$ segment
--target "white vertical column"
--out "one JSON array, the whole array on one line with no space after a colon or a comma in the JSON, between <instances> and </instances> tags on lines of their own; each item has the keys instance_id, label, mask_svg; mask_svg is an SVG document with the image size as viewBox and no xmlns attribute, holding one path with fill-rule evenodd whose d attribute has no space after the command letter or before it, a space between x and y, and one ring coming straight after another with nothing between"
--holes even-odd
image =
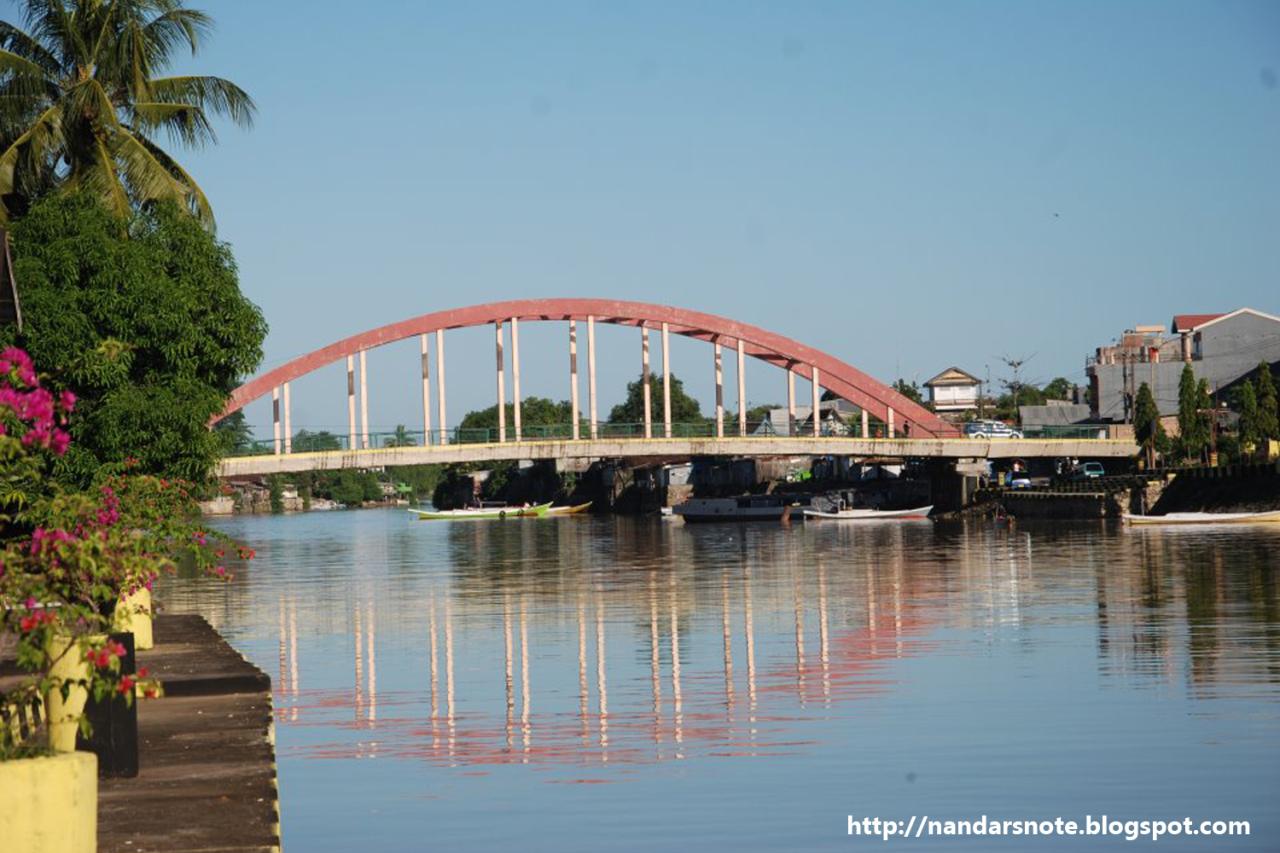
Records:
<instances>
[{"instance_id":1,"label":"white vertical column","mask_svg":"<svg viewBox=\"0 0 1280 853\"><path fill-rule=\"evenodd\" d=\"M723 376L722 357L722 346L718 340L713 345L713 357L715 381L715 416L716 438L724 438Z\"/></svg>"},{"instance_id":2,"label":"white vertical column","mask_svg":"<svg viewBox=\"0 0 1280 853\"><path fill-rule=\"evenodd\" d=\"M890 407L887 411L887 436L891 438L895 437L895 411Z\"/></svg>"},{"instance_id":3,"label":"white vertical column","mask_svg":"<svg viewBox=\"0 0 1280 853\"><path fill-rule=\"evenodd\" d=\"M436 363L438 420L441 431L441 444L448 443L447 428L446 389L445 352L444 329L436 331Z\"/></svg>"},{"instance_id":4,"label":"white vertical column","mask_svg":"<svg viewBox=\"0 0 1280 853\"><path fill-rule=\"evenodd\" d=\"M281 446L280 399L280 388L277 386L272 389L273 426L273 453L280 456L282 448Z\"/></svg>"},{"instance_id":5,"label":"white vertical column","mask_svg":"<svg viewBox=\"0 0 1280 853\"><path fill-rule=\"evenodd\" d=\"M796 405L795 382L795 374L789 363L786 367L787 381L787 392L788 424L787 435L793 438L796 434Z\"/></svg>"},{"instance_id":6,"label":"white vertical column","mask_svg":"<svg viewBox=\"0 0 1280 853\"><path fill-rule=\"evenodd\" d=\"M819 375L819 370L816 366L812 366L811 371L811 380L812 386L811 390L812 402L812 433L814 437L819 437L821 432L820 398Z\"/></svg>"},{"instance_id":7,"label":"white vertical column","mask_svg":"<svg viewBox=\"0 0 1280 853\"><path fill-rule=\"evenodd\" d=\"M367 382L367 365L366 350L361 350L359 354L360 384L361 430L361 448L369 448L369 443L368 403Z\"/></svg>"},{"instance_id":8,"label":"white vertical column","mask_svg":"<svg viewBox=\"0 0 1280 853\"><path fill-rule=\"evenodd\" d=\"M348 395L348 449L356 449L357 445L356 420L354 357L349 354L346 359Z\"/></svg>"},{"instance_id":9,"label":"white vertical column","mask_svg":"<svg viewBox=\"0 0 1280 853\"><path fill-rule=\"evenodd\" d=\"M289 381L283 384L283 420L284 430L283 445L285 454L290 454L292 450L291 407L291 391Z\"/></svg>"},{"instance_id":10,"label":"white vertical column","mask_svg":"<svg viewBox=\"0 0 1280 853\"><path fill-rule=\"evenodd\" d=\"M580 413L577 356L577 339L576 320L569 319L569 345L571 389L571 416L572 420L571 427L573 440L580 440Z\"/></svg>"},{"instance_id":11,"label":"white vertical column","mask_svg":"<svg viewBox=\"0 0 1280 853\"><path fill-rule=\"evenodd\" d=\"M864 408L861 412L861 434L864 439L870 438L869 417L868 411Z\"/></svg>"},{"instance_id":12,"label":"white vertical column","mask_svg":"<svg viewBox=\"0 0 1280 853\"><path fill-rule=\"evenodd\" d=\"M424 333L420 335L420 357L422 388L422 401L424 436L423 447L431 445L431 411L430 388L429 349L428 334Z\"/></svg>"},{"instance_id":13,"label":"white vertical column","mask_svg":"<svg viewBox=\"0 0 1280 853\"><path fill-rule=\"evenodd\" d=\"M589 426L590 436L593 440L598 438L597 403L595 333L595 325L594 316L588 316L587 320L588 326L588 363L589 385L588 389L589 403Z\"/></svg>"},{"instance_id":14,"label":"white vertical column","mask_svg":"<svg viewBox=\"0 0 1280 853\"><path fill-rule=\"evenodd\" d=\"M513 407L515 440L519 442L522 438L522 422L520 376L520 362L519 347L518 318L512 317L510 321L511 327L513 398Z\"/></svg>"},{"instance_id":15,"label":"white vertical column","mask_svg":"<svg viewBox=\"0 0 1280 853\"><path fill-rule=\"evenodd\" d=\"M506 438L505 385L505 364L503 340L503 324L500 320L495 322L496 364L497 407L498 442L505 442Z\"/></svg>"},{"instance_id":16,"label":"white vertical column","mask_svg":"<svg viewBox=\"0 0 1280 853\"><path fill-rule=\"evenodd\" d=\"M664 435L667 439L672 437L671 395L670 370L669 325L665 321L662 325L663 386L664 422Z\"/></svg>"},{"instance_id":17,"label":"white vertical column","mask_svg":"<svg viewBox=\"0 0 1280 853\"><path fill-rule=\"evenodd\" d=\"M651 394L649 332L647 326L641 324L642 373L643 407L644 438L652 438L652 405Z\"/></svg>"},{"instance_id":18,"label":"white vertical column","mask_svg":"<svg viewBox=\"0 0 1280 853\"><path fill-rule=\"evenodd\" d=\"M738 395L738 436L747 436L747 406L745 386L745 354L743 342L740 338L737 342L737 373Z\"/></svg>"}]
</instances>

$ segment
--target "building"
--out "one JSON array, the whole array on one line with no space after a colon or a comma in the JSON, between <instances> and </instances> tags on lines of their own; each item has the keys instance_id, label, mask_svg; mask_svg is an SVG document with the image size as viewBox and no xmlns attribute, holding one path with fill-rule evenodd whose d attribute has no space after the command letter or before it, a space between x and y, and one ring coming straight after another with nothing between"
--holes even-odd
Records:
<instances>
[{"instance_id":1,"label":"building","mask_svg":"<svg viewBox=\"0 0 1280 853\"><path fill-rule=\"evenodd\" d=\"M1280 318L1251 308L1241 308L1228 313L1175 315L1170 326L1141 325L1124 332L1115 344L1099 347L1086 363L1092 419L1113 423L1130 421L1136 392L1143 383L1149 384L1161 415L1175 415L1178 408L1178 388L1183 366L1190 364L1198 380L1205 379L1215 393L1256 368L1261 361L1280 362Z\"/></svg>"},{"instance_id":2,"label":"building","mask_svg":"<svg viewBox=\"0 0 1280 853\"><path fill-rule=\"evenodd\" d=\"M1107 433L1106 425L1091 423L1091 408L1086 404L1077 404L1062 400L1050 400L1044 405L1027 405L1019 407L1019 421L1023 434L1028 437L1063 438L1076 437L1105 438Z\"/></svg>"},{"instance_id":3,"label":"building","mask_svg":"<svg viewBox=\"0 0 1280 853\"><path fill-rule=\"evenodd\" d=\"M861 409L842 399L820 401L821 424L819 429L823 435L859 435L861 430ZM791 436L789 412L787 408L775 408L767 411L754 432L755 435ZM796 405L795 414L795 435L805 436L812 434L811 406Z\"/></svg>"},{"instance_id":4,"label":"building","mask_svg":"<svg viewBox=\"0 0 1280 853\"><path fill-rule=\"evenodd\" d=\"M981 389L981 380L953 365L924 383L929 393L929 402L935 411L940 413L951 412L961 412L978 408Z\"/></svg>"}]
</instances>

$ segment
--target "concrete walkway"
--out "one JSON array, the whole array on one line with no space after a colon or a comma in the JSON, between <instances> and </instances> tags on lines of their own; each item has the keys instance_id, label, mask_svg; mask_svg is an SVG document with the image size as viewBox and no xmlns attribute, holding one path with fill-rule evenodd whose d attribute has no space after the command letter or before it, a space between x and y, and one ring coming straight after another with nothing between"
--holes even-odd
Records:
<instances>
[{"instance_id":1,"label":"concrete walkway","mask_svg":"<svg viewBox=\"0 0 1280 853\"><path fill-rule=\"evenodd\" d=\"M200 616L158 616L154 622L155 649L138 654L138 661L164 682L166 695L162 700L142 700L139 706L139 774L136 778L101 780L98 823L99 850L114 853L149 851L216 851L223 853L278 850L280 842L270 678L239 655Z\"/></svg>"}]
</instances>

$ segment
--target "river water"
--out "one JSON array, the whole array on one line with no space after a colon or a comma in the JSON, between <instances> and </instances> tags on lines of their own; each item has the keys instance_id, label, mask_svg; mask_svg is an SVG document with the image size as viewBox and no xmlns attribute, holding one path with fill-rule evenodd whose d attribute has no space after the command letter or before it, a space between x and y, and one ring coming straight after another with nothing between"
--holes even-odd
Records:
<instances>
[{"instance_id":1,"label":"river water","mask_svg":"<svg viewBox=\"0 0 1280 853\"><path fill-rule=\"evenodd\" d=\"M284 842L290 850L1028 850L1136 849L1152 842L1078 837L872 839L848 834L848 816L931 820L998 819L1249 820L1249 837L1161 839L1160 850L1280 850L1280 529L1126 530L1108 523L1025 525L904 523L691 526L656 519L579 517L515 522L422 523L402 511L368 510L226 520L220 526L259 551L230 583L182 577L164 581L159 596L171 612L200 612L273 678Z\"/></svg>"}]
</instances>

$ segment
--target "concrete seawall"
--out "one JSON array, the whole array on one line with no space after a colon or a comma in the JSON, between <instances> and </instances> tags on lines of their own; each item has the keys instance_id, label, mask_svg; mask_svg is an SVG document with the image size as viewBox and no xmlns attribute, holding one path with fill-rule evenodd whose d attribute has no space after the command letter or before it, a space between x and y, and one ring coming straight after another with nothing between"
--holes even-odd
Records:
<instances>
[{"instance_id":1,"label":"concrete seawall","mask_svg":"<svg viewBox=\"0 0 1280 853\"><path fill-rule=\"evenodd\" d=\"M154 622L155 648L138 654L138 662L164 683L165 697L139 702L139 775L131 779L102 779L98 809L99 850L114 853L149 851L218 851L222 853L257 853L281 849L270 678L238 653L200 616L158 616Z\"/></svg>"}]
</instances>

